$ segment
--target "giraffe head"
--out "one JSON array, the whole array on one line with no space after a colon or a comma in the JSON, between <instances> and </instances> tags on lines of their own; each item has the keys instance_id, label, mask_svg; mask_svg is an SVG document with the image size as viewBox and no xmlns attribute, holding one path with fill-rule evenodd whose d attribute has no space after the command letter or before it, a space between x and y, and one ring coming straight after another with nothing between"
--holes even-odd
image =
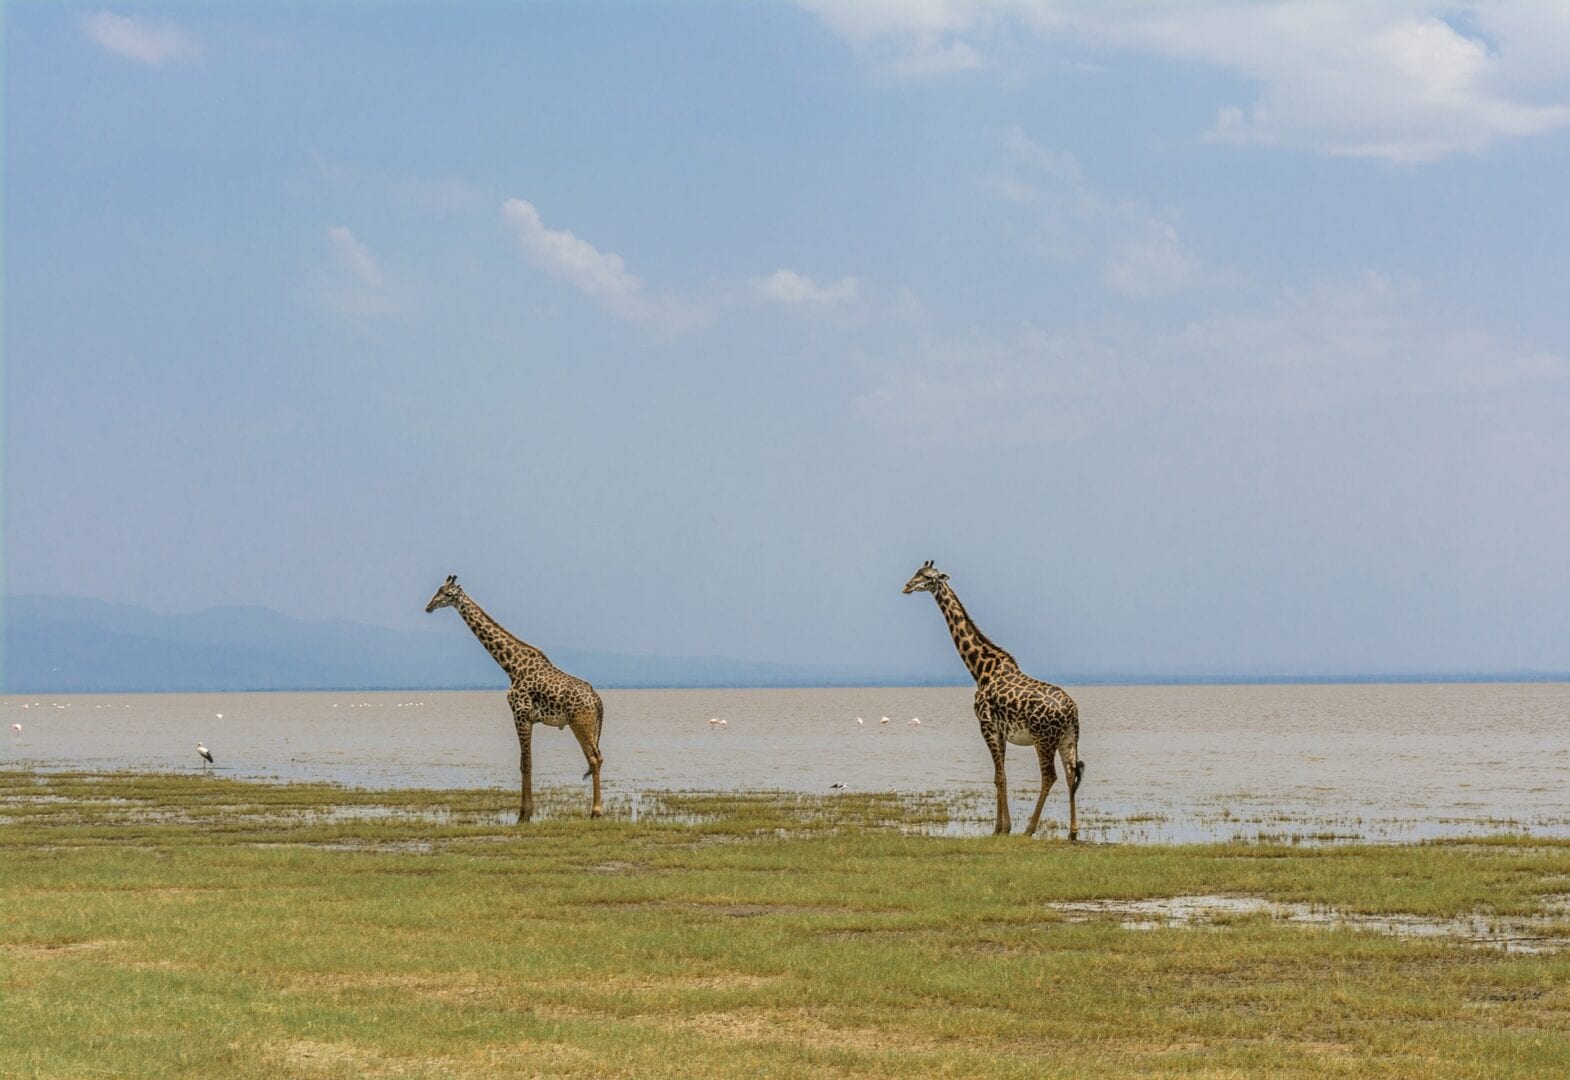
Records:
<instances>
[{"instance_id":1,"label":"giraffe head","mask_svg":"<svg viewBox=\"0 0 1570 1080\"><path fill-rule=\"evenodd\" d=\"M904 595L919 591L936 592L940 584L948 579L948 575L934 567L932 560L927 560L906 584L903 590Z\"/></svg>"},{"instance_id":2,"label":"giraffe head","mask_svg":"<svg viewBox=\"0 0 1570 1080\"><path fill-rule=\"evenodd\" d=\"M437 590L427 605L425 611L430 613L441 607L456 605L463 594L462 588L457 584L455 575L449 575L444 582Z\"/></svg>"}]
</instances>

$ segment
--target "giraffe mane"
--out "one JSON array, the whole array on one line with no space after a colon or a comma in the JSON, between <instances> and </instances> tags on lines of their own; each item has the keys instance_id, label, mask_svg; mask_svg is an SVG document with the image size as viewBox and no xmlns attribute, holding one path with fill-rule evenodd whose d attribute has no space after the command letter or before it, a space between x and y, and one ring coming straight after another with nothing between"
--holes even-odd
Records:
<instances>
[{"instance_id":1,"label":"giraffe mane","mask_svg":"<svg viewBox=\"0 0 1570 1080\"><path fill-rule=\"evenodd\" d=\"M965 618L980 645L993 651L1017 666L1018 662L1008 651L995 643L983 632L965 607L955 591L945 581L941 584Z\"/></svg>"}]
</instances>

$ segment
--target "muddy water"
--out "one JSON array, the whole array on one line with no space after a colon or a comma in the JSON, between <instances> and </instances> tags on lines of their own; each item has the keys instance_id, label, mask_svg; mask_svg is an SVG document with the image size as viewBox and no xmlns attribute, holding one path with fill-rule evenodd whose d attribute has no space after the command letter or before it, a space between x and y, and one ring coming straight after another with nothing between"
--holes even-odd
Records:
<instances>
[{"instance_id":1,"label":"muddy water","mask_svg":"<svg viewBox=\"0 0 1570 1080\"><path fill-rule=\"evenodd\" d=\"M1308 842L1404 840L1505 831L1570 836L1570 684L1116 687L1071 688L1082 709L1081 755L1089 762L1080 797L1082 838L1133 842L1263 837ZM0 762L4 767L178 769L201 767L193 746L204 740L225 776L338 781L363 786L489 786L516 790L518 749L501 692L390 692L8 697L0 701ZM949 793L959 813L954 832L986 832L990 824L991 768L964 688L609 691L603 743L607 797L622 800L653 789L781 789L827 793L837 782L849 789ZM536 784L578 784L584 761L570 733L537 727L534 741ZM1013 747L1008 765L1016 825L1027 819L1039 781L1034 752ZM1049 800L1043 828L1062 830L1068 805L1061 781Z\"/></svg>"}]
</instances>

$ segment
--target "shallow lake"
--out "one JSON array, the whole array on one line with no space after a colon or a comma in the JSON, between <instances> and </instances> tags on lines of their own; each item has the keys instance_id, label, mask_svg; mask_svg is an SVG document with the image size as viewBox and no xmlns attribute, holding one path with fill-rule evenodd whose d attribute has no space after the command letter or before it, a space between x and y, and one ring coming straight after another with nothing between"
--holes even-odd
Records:
<instances>
[{"instance_id":1,"label":"shallow lake","mask_svg":"<svg viewBox=\"0 0 1570 1080\"><path fill-rule=\"evenodd\" d=\"M1081 710L1080 752L1088 767L1079 798L1082 839L1143 842L1266 837L1298 842L1395 841L1507 831L1570 837L1570 683L1069 687ZM9 696L0 701L0 761L6 768L198 770L195 743L206 742L222 775L251 778L330 780L359 786L496 787L502 812L517 805L517 744L502 691ZM604 739L606 801L628 801L649 790L777 789L827 793L836 782L852 791L941 792L960 811L952 832L990 831L991 764L971 711L969 688L839 688L831 689L607 691ZM539 726L533 739L536 786L578 785L584 760L571 733ZM1011 812L1017 829L1028 817L1040 780L1034 750L1010 748ZM1044 835L1062 834L1068 811L1061 777L1042 817Z\"/></svg>"}]
</instances>

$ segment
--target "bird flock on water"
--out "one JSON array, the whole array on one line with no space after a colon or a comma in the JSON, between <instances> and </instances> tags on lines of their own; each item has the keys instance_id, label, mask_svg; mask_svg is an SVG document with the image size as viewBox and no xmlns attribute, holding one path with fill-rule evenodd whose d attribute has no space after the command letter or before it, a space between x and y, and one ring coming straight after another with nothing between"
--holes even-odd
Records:
<instances>
[{"instance_id":1,"label":"bird flock on water","mask_svg":"<svg viewBox=\"0 0 1570 1080\"><path fill-rule=\"evenodd\" d=\"M202 740L195 745L196 752L202 760L204 769L215 765L214 755ZM712 730L722 730L728 727L728 719L720 717L710 717L707 722ZM365 702L348 704L349 708L382 707L382 703ZM397 708L425 706L423 701L395 703ZM880 728L889 726L891 722L890 716L882 715L877 723ZM23 733L23 723L15 722L10 725L14 735ZM41 702L21 703L21 708L25 710L43 706ZM911 727L921 727L921 720L917 717L911 717L906 724ZM866 726L866 719L855 715L854 720L858 727ZM71 703L51 703L55 709L68 709ZM93 708L113 708L113 705L95 704ZM844 788L844 783L836 783L830 786L836 789ZM222 720L224 713L215 713L215 719ZM341 707L336 703L332 703L332 708ZM124 704L124 708L131 708L131 704Z\"/></svg>"},{"instance_id":2,"label":"bird flock on water","mask_svg":"<svg viewBox=\"0 0 1570 1080\"><path fill-rule=\"evenodd\" d=\"M727 726L727 720L723 718L711 717L708 722L711 728L716 730ZM922 721L917 717L912 717L907 722L907 726L914 727L921 727ZM883 728L891 724L891 718L885 715L880 718L878 726ZM863 717L857 716L853 719L858 726L865 726L866 721Z\"/></svg>"}]
</instances>

